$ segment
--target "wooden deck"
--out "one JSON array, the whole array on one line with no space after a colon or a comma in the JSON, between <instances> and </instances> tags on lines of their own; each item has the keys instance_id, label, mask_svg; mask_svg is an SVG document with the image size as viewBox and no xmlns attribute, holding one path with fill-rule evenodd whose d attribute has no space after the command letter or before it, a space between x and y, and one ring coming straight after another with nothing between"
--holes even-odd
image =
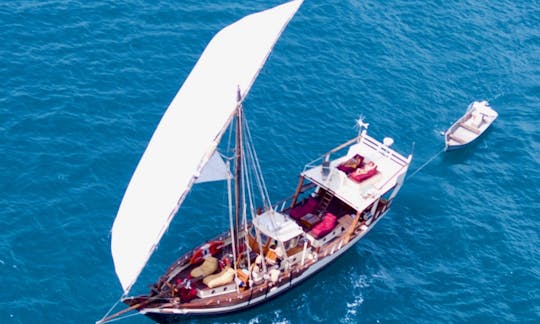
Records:
<instances>
[{"instance_id":1,"label":"wooden deck","mask_svg":"<svg viewBox=\"0 0 540 324\"><path fill-rule=\"evenodd\" d=\"M344 239L353 221L353 217L348 214L339 218L335 229L337 233L333 237L331 233L321 239L332 236L328 241L317 249L317 255L316 259L305 258L303 266L300 262L294 265L289 269L282 269L276 282L267 279L250 287L241 287L237 290L235 285L229 286L231 291L226 293L221 293L205 298L196 298L188 302L182 303L171 289L171 286L176 285L176 282L182 282L185 278L189 278L189 273L195 266L185 267L185 263L179 262L174 266L169 269L167 284L163 284L158 294L161 298L155 300L144 305L144 308L167 309L204 309L216 307L222 307L233 306L268 294L271 289L286 285L290 285L292 279L296 278L301 275L315 263L335 253L340 249L349 248L351 243L346 244ZM219 286L214 289L206 287L201 279L191 279L190 282L191 287L208 293L219 289ZM304 249L299 246L288 252L291 255L300 252ZM352 231L351 241L358 235L358 231ZM175 268L183 264L185 268L179 271ZM226 252L215 256L218 258L223 257ZM359 222L356 227L360 227L363 223ZM187 260L188 258L184 256L181 260ZM135 302L130 303L132 307ZM175 276L171 276L174 272Z\"/></svg>"}]
</instances>

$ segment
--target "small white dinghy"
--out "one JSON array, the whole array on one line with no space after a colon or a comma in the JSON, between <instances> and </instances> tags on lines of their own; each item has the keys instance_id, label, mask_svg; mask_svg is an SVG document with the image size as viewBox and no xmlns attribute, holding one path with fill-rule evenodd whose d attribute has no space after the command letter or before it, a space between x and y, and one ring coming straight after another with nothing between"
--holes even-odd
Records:
<instances>
[{"instance_id":1,"label":"small white dinghy","mask_svg":"<svg viewBox=\"0 0 540 324\"><path fill-rule=\"evenodd\" d=\"M455 122L445 133L445 151L461 148L474 141L489 127L498 116L498 113L492 109L487 101L475 101L469 105L466 113Z\"/></svg>"}]
</instances>

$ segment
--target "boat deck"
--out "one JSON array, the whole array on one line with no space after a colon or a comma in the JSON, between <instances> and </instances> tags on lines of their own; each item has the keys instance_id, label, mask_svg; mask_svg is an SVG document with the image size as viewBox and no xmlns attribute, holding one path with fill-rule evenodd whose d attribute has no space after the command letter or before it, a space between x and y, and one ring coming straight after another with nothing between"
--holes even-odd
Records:
<instances>
[{"instance_id":1,"label":"boat deck","mask_svg":"<svg viewBox=\"0 0 540 324\"><path fill-rule=\"evenodd\" d=\"M324 204L324 213L319 210L294 219L290 214L291 208L280 210L267 210L253 219L253 224L261 233L270 238L285 242L291 242L296 236L301 238L292 246L287 246L285 252L289 259L275 259L277 252L268 239L263 245L251 244L253 239L248 232L239 234L240 236L247 235L251 252L245 257L236 259L238 266L232 281L224 281L212 287L200 277L193 277L191 272L201 264L190 264L191 257L199 247L178 260L167 272L162 281L154 285L157 289L148 297L143 297L124 301L132 307L146 298L143 312L150 314L217 314L241 309L263 301L290 287L309 276L344 252L369 231L386 212L390 204L391 199L380 197L401 183L401 177L406 174L411 158L405 158L386 146L363 133L362 136L348 142L346 146L331 152L337 155L339 150L349 148L346 153L331 161L324 174L322 164L309 167L301 174L308 180L322 188L318 197L310 196L297 206L304 206L310 199L322 202L327 198L327 192L340 199ZM345 171L338 170L338 166L358 155L363 156L362 166L376 164L377 172L360 181L352 180ZM212 256L221 261L232 260L230 235L226 232L211 241L225 241L223 249ZM315 228L329 214L336 217L335 225L326 232ZM357 212L365 210L380 198L371 218L358 217ZM188 300L180 298L185 291L195 292L196 296ZM257 259L260 255L266 263L266 270L262 270L257 264ZM207 278L223 271L218 267L203 276Z\"/></svg>"},{"instance_id":2,"label":"boat deck","mask_svg":"<svg viewBox=\"0 0 540 324\"><path fill-rule=\"evenodd\" d=\"M321 164L313 166L303 172L303 176L318 185L329 191L352 207L357 210L363 210L374 202L378 198L396 185L398 177L406 173L410 160L369 136L364 133L359 142L350 146L347 154L331 161L329 174L325 175ZM371 177L360 182L353 180L343 172L337 169L339 165L354 156L356 153L364 157L364 163L372 161L377 167L377 173Z\"/></svg>"}]
</instances>

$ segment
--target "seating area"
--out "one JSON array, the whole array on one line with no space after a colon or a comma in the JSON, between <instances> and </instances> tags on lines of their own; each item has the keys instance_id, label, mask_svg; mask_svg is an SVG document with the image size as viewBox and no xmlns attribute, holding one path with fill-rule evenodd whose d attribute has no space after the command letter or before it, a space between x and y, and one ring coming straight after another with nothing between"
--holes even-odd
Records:
<instances>
[{"instance_id":1,"label":"seating area","mask_svg":"<svg viewBox=\"0 0 540 324\"><path fill-rule=\"evenodd\" d=\"M321 217L318 215L309 213L304 216L298 220L299 225L301 225L305 230L309 230L311 229L317 224L321 221Z\"/></svg>"},{"instance_id":2,"label":"seating area","mask_svg":"<svg viewBox=\"0 0 540 324\"><path fill-rule=\"evenodd\" d=\"M364 160L364 157L359 154L357 154L353 156L353 157L337 166L337 169L343 172L348 175L354 171L362 165Z\"/></svg>"},{"instance_id":3,"label":"seating area","mask_svg":"<svg viewBox=\"0 0 540 324\"><path fill-rule=\"evenodd\" d=\"M479 111L475 110L473 110L471 114L470 120L470 124L476 128L480 128L481 125L483 121L483 116Z\"/></svg>"},{"instance_id":4,"label":"seating area","mask_svg":"<svg viewBox=\"0 0 540 324\"><path fill-rule=\"evenodd\" d=\"M337 166L337 169L343 172L352 180L359 183L373 176L377 173L377 167L375 163L371 161L364 163L364 157L358 154L356 154L351 158Z\"/></svg>"},{"instance_id":5,"label":"seating area","mask_svg":"<svg viewBox=\"0 0 540 324\"><path fill-rule=\"evenodd\" d=\"M323 217L323 218L321 222L314 226L310 232L311 235L317 239L319 239L323 237L327 234L334 229L337 223L337 217L331 213L326 213Z\"/></svg>"},{"instance_id":6,"label":"seating area","mask_svg":"<svg viewBox=\"0 0 540 324\"><path fill-rule=\"evenodd\" d=\"M291 209L289 212L289 214L292 218L296 220L300 220L301 218L309 213L311 213L315 212L318 206L318 202L315 198L311 197L309 197L304 203Z\"/></svg>"},{"instance_id":7,"label":"seating area","mask_svg":"<svg viewBox=\"0 0 540 324\"><path fill-rule=\"evenodd\" d=\"M218 259L212 256L208 256L201 265L195 268L190 272L190 276L194 278L197 278L209 275L213 273L217 270L218 266Z\"/></svg>"},{"instance_id":8,"label":"seating area","mask_svg":"<svg viewBox=\"0 0 540 324\"><path fill-rule=\"evenodd\" d=\"M349 178L359 183L373 176L377 173L377 167L373 161L370 161L357 169L348 175Z\"/></svg>"},{"instance_id":9,"label":"seating area","mask_svg":"<svg viewBox=\"0 0 540 324\"><path fill-rule=\"evenodd\" d=\"M220 272L216 274L206 276L203 280L203 283L209 288L213 288L224 285L230 283L234 280L235 275L235 271L230 267L226 267Z\"/></svg>"},{"instance_id":10,"label":"seating area","mask_svg":"<svg viewBox=\"0 0 540 324\"><path fill-rule=\"evenodd\" d=\"M213 288L221 286L228 284L232 282L234 278L234 270L226 263L220 266L221 262L215 257L211 256L207 256L201 264L190 271L188 278L192 278L195 279L195 283L202 279L202 283L209 288ZM214 273L220 269L222 270L217 273Z\"/></svg>"}]
</instances>

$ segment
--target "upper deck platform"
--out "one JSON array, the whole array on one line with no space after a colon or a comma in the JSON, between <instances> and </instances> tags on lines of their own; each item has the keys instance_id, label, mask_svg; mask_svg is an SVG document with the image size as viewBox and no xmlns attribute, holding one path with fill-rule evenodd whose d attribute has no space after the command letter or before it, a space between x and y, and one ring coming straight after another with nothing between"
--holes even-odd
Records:
<instances>
[{"instance_id":1,"label":"upper deck platform","mask_svg":"<svg viewBox=\"0 0 540 324\"><path fill-rule=\"evenodd\" d=\"M406 158L382 143L369 136L365 130L361 135L349 142L345 146L341 146L329 152L326 156L335 155L348 148L346 154L331 160L326 173L322 165L323 157L307 165L302 175L307 179L321 187L331 192L336 196L355 209L361 211L368 207L382 195L397 185L402 183L409 166L412 156ZM377 170L376 174L360 182L353 180L350 176L336 167L355 156L357 154L361 155L364 159L364 164L369 163L371 161L376 164Z\"/></svg>"}]
</instances>

